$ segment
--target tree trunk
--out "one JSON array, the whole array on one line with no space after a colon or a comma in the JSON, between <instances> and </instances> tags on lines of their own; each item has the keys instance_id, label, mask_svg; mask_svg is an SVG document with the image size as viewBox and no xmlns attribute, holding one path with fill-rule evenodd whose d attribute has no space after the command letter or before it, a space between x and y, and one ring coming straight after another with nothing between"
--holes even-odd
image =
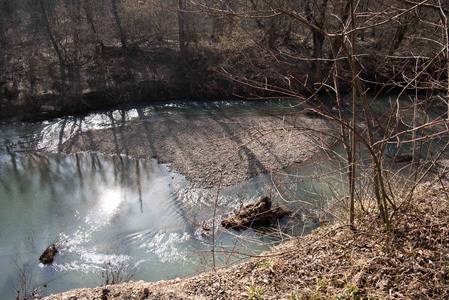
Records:
<instances>
[{"instance_id":1,"label":"tree trunk","mask_svg":"<svg viewBox=\"0 0 449 300\"><path fill-rule=\"evenodd\" d=\"M48 36L53 47L57 55L59 61L60 69L61 80L62 84L62 88L61 92L64 92L64 88L66 81L66 62L61 50L54 36L48 19L47 12L45 5L43 0L35 0L39 2L38 3L40 10L42 22L43 22Z\"/></svg>"},{"instance_id":2,"label":"tree trunk","mask_svg":"<svg viewBox=\"0 0 449 300\"><path fill-rule=\"evenodd\" d=\"M186 28L187 28L187 26L185 16L185 9L186 7L185 0L178 0L178 23L179 43L179 47L182 58L186 56L188 51L188 47L189 41Z\"/></svg>"},{"instance_id":3,"label":"tree trunk","mask_svg":"<svg viewBox=\"0 0 449 300\"><path fill-rule=\"evenodd\" d=\"M83 10L84 10L86 16L87 22L88 22L91 29L94 34L96 35L97 33L96 27L94 22L93 19L90 8L88 0L84 0Z\"/></svg>"},{"instance_id":4,"label":"tree trunk","mask_svg":"<svg viewBox=\"0 0 449 300\"><path fill-rule=\"evenodd\" d=\"M356 82L358 74L356 70L355 49L355 33L354 29L356 28L355 22L354 9L354 0L350 0L351 27L352 31L351 38L351 55L349 59L351 66L353 86L352 91L352 99L353 103L352 110L352 122L351 126L355 129L357 128L357 118L356 114L357 108L357 91ZM351 148L350 173L350 226L354 231L355 209L355 194L356 162L357 148L356 137L355 133L351 130Z\"/></svg>"},{"instance_id":5,"label":"tree trunk","mask_svg":"<svg viewBox=\"0 0 449 300\"><path fill-rule=\"evenodd\" d=\"M7 31L8 18L11 14L11 9L10 2L8 1L3 0L0 4L0 48L6 47L7 43L5 36L5 32Z\"/></svg>"},{"instance_id":6,"label":"tree trunk","mask_svg":"<svg viewBox=\"0 0 449 300\"><path fill-rule=\"evenodd\" d=\"M312 56L314 59L314 63L316 75L316 81L320 82L322 79L322 63L321 59L323 58L323 45L325 38L320 32L312 28L313 44L313 51ZM319 28L323 28L323 24L325 23L325 11L327 7L328 0L323 0L320 7L315 7L315 9L311 9L310 4L310 0L304 1L304 8L308 21L314 25Z\"/></svg>"},{"instance_id":7,"label":"tree trunk","mask_svg":"<svg viewBox=\"0 0 449 300\"><path fill-rule=\"evenodd\" d=\"M389 51L389 55L393 55L394 53L399 47L405 36L405 34L408 28L408 24L401 24L397 29L394 37Z\"/></svg>"},{"instance_id":8,"label":"tree trunk","mask_svg":"<svg viewBox=\"0 0 449 300\"><path fill-rule=\"evenodd\" d=\"M321 33L315 30L313 30L313 38L314 46L313 53L312 55L315 60L314 65L315 63L316 79L319 82L321 82L323 78L322 73L322 63L321 59L323 58L323 43L325 38L324 37Z\"/></svg>"},{"instance_id":9,"label":"tree trunk","mask_svg":"<svg viewBox=\"0 0 449 300\"><path fill-rule=\"evenodd\" d=\"M80 61L80 53L81 49L80 40L80 34L82 26L81 21L81 0L73 0L72 6L73 4L75 8L74 24L73 29L73 37L74 45L73 56L70 65L69 79L72 86L73 90L77 92L81 92L82 87L81 86L81 78L79 69Z\"/></svg>"},{"instance_id":10,"label":"tree trunk","mask_svg":"<svg viewBox=\"0 0 449 300\"><path fill-rule=\"evenodd\" d=\"M118 11L117 0L111 0L112 10L114 18L114 19L119 30L121 44L122 46L123 53L126 53L128 49L128 47L125 34L123 28L121 24L121 20Z\"/></svg>"}]
</instances>

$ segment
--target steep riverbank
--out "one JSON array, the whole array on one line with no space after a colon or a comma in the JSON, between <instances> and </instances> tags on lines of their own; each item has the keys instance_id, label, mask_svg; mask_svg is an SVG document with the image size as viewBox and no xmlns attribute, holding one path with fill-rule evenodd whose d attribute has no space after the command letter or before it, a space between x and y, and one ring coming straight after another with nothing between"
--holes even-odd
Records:
<instances>
[{"instance_id":1,"label":"steep riverbank","mask_svg":"<svg viewBox=\"0 0 449 300\"><path fill-rule=\"evenodd\" d=\"M356 233L341 224L321 228L310 235L297 238L257 257L248 262L224 269L181 279L153 283L135 282L88 289L80 289L44 298L48 300L65 299L257 299L431 299L446 299L449 295L448 269L449 249L447 242L449 235L449 192L444 187L431 184L421 185L407 205L403 205L395 219L389 242L386 237L385 229L377 214L371 213L358 220Z\"/></svg>"}]
</instances>

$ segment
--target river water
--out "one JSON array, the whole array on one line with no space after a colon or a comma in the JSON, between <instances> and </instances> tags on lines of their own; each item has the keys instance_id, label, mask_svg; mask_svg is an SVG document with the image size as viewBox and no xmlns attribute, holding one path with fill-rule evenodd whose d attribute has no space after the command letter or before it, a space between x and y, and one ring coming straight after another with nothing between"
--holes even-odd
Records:
<instances>
[{"instance_id":1,"label":"river water","mask_svg":"<svg viewBox=\"0 0 449 300\"><path fill-rule=\"evenodd\" d=\"M130 123L180 117L207 117L213 114L243 114L252 115L262 113L248 102L221 102L199 103L191 101L178 101L140 107L145 113L146 120L136 114L134 108L96 112L82 117L72 117L35 124L14 125L1 127L0 146L0 279L0 299L14 299L19 282L18 270L30 272L27 279L29 287L40 287L39 295L47 295L75 288L100 286L104 281L104 273L113 268L122 268L124 276L134 274L132 280L158 281L190 275L213 267L210 252L211 235L204 227L211 227L215 207L217 218L240 206L265 194L270 190L271 179L268 175L256 177L250 181L221 189L219 196L215 190L193 188L183 176L169 171L168 165L158 164L156 160L139 160L123 156L108 156L97 153L58 154L58 145L72 136L73 123L84 130L107 128L115 122ZM226 233L216 224L216 245L236 249L242 252L256 254L268 249L266 242L276 240L250 230L242 233ZM52 266L40 264L38 260L41 253L52 243L59 245L59 252ZM217 266L231 263L241 257L223 254L216 259ZM301 233L310 232L317 224L312 222L302 222ZM265 108L272 108L273 103L265 102ZM34 151L45 146L46 152ZM274 104L281 110L284 104Z\"/></svg>"},{"instance_id":2,"label":"river water","mask_svg":"<svg viewBox=\"0 0 449 300\"><path fill-rule=\"evenodd\" d=\"M252 102L238 101L200 102L178 100L172 102L98 112L78 117L70 117L41 123L5 126L0 128L0 299L15 299L14 291L19 285L18 269L29 272L27 282L30 287L38 287L41 296L81 287L95 287L104 283L104 273L113 268L121 268L123 275L134 274L132 280L158 281L186 276L212 268L210 231L202 229L213 225L214 209L219 223L220 217L248 202L273 191L272 178L268 175L259 176L247 182L224 188L220 191L195 188L182 176L170 171L169 166L160 164L155 160L139 160L124 156L110 156L94 153L58 154L59 145L75 134L74 128L85 131L110 127L119 121L122 125L174 118L200 118L215 115L259 115L265 109L280 112L292 109L291 105L297 103L286 101L267 101L254 106ZM291 199L303 199L298 205L304 209L291 220L284 220L282 224L287 226L283 233L292 235L307 234L318 225L317 221L329 204L328 199L338 197L338 177L330 186L328 179L321 182L308 180L326 173L331 174L340 166L326 161L326 155L302 167L297 173L287 174L295 179L281 178L281 194ZM257 254L269 248L269 243L285 239L284 235L272 236L277 230L233 232L225 232L216 224L216 249L236 249L241 252ZM52 266L40 264L38 260L41 253L52 243L58 244L59 252ZM217 254L216 266L228 264L240 259L236 254ZM316 218L306 218L316 208ZM47 151L35 151L43 148Z\"/></svg>"}]
</instances>

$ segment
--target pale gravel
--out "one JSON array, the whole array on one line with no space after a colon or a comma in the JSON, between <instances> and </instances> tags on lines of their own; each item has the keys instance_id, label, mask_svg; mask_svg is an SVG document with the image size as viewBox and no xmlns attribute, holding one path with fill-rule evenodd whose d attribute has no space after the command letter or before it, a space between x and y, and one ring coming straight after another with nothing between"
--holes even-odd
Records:
<instances>
[{"instance_id":1,"label":"pale gravel","mask_svg":"<svg viewBox=\"0 0 449 300\"><path fill-rule=\"evenodd\" d=\"M330 126L328 122L322 119L314 119L304 116L289 117L273 116L243 116L238 117L204 117L192 119L179 118L148 122L139 122L124 126L117 126L113 128L84 132L77 135L63 145L62 151L69 153L92 151L108 154L124 154L132 157L146 159L155 158L161 163L169 163L172 170L183 175L194 184L204 188L216 187L219 183L226 186L247 180L258 175L284 169L307 160L319 151L320 147L328 145L331 141L312 131L304 131L299 127L305 127L317 130L329 131Z\"/></svg>"}]
</instances>

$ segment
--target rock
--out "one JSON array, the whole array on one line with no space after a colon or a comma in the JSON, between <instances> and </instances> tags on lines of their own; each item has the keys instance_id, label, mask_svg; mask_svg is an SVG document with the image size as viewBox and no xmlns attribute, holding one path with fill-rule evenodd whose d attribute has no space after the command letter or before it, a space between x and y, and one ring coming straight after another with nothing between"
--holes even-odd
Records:
<instances>
[{"instance_id":1,"label":"rock","mask_svg":"<svg viewBox=\"0 0 449 300\"><path fill-rule=\"evenodd\" d=\"M279 207L271 208L272 204L271 199L267 196L263 196L255 202L251 202L246 205L243 209L235 214L235 216L231 216L226 218L221 221L221 225L226 228L230 228L234 229L239 230L244 227L249 227L253 225L268 225L273 223L284 216L288 215L292 213L290 210Z\"/></svg>"},{"instance_id":2,"label":"rock","mask_svg":"<svg viewBox=\"0 0 449 300\"><path fill-rule=\"evenodd\" d=\"M54 244L51 245L53 246L48 247L41 255L39 258L39 261L44 264L52 264L55 256L58 252L57 246Z\"/></svg>"}]
</instances>

